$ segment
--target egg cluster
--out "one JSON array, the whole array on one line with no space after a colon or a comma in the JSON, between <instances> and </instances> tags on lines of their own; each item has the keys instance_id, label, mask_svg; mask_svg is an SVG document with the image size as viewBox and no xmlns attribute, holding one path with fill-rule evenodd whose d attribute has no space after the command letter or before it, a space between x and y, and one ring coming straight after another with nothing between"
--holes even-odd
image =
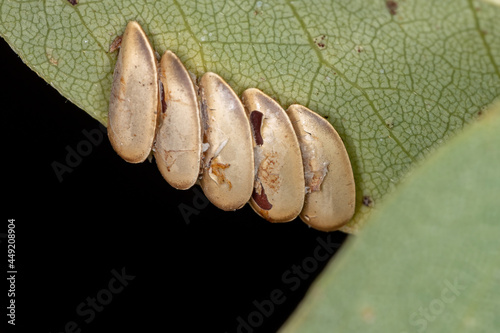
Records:
<instances>
[{"instance_id":1,"label":"egg cluster","mask_svg":"<svg viewBox=\"0 0 500 333\"><path fill-rule=\"evenodd\" d=\"M166 51L158 64L154 51L144 31L136 21L130 21L123 35L114 72L108 115L108 136L115 151L126 161L132 163L142 163L152 152L162 175L171 186L178 189L188 189L198 184L212 204L226 211L236 210L248 203L258 215L271 222L288 222L299 216L306 223L317 230L331 231L339 228L352 218L355 206L355 186L350 160L340 137L328 121L302 105L293 104L286 111L274 100L256 88L245 89L240 99L229 85L216 73L207 72L199 80L193 79L177 56L172 51Z\"/></svg>"}]
</instances>

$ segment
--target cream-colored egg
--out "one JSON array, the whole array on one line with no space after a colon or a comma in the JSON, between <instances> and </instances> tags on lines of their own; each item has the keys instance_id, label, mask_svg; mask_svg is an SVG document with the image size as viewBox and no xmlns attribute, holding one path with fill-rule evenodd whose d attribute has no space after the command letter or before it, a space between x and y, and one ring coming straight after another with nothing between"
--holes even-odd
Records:
<instances>
[{"instance_id":1,"label":"cream-colored egg","mask_svg":"<svg viewBox=\"0 0 500 333\"><path fill-rule=\"evenodd\" d=\"M302 153L305 176L306 193L304 206L300 215L301 219L313 228L324 231L330 231L337 230L351 219L354 213L355 205L355 184L350 160L342 140L331 124L322 117L302 105L293 104L286 110L296 132Z\"/></svg>"},{"instance_id":2,"label":"cream-colored egg","mask_svg":"<svg viewBox=\"0 0 500 333\"><path fill-rule=\"evenodd\" d=\"M249 205L261 216L270 222L288 222L297 217L302 209L304 201L304 192L305 184L301 153L296 135L291 123L283 108L273 99L257 89L253 88L243 91L242 100L249 118L253 131L255 177L253 194Z\"/></svg>"},{"instance_id":3,"label":"cream-colored egg","mask_svg":"<svg viewBox=\"0 0 500 333\"><path fill-rule=\"evenodd\" d=\"M121 41L121 45L114 72L109 106L108 123L108 136L114 150L125 160L131 163L141 163L149 156L154 139L158 105L158 85L157 62L155 58L153 49L144 31L137 22L131 21L127 25Z\"/></svg>"},{"instance_id":4,"label":"cream-colored egg","mask_svg":"<svg viewBox=\"0 0 500 333\"><path fill-rule=\"evenodd\" d=\"M203 155L202 166L202 176L200 184L207 198L217 207L227 211L239 209L247 203L252 193L253 185L253 165L254 161L251 130L248 119L241 101L229 85L217 74L209 72L203 75L199 83L203 132L203 139L206 149Z\"/></svg>"},{"instance_id":5,"label":"cream-colored egg","mask_svg":"<svg viewBox=\"0 0 500 333\"><path fill-rule=\"evenodd\" d=\"M172 187L179 189L188 189L196 183L200 170L201 149L202 145L200 112L198 98L198 91L193 82L190 75L178 57L172 51L166 51L160 60L160 68L161 92L160 96L162 107L158 119L158 123L153 150L158 168L165 179Z\"/></svg>"}]
</instances>

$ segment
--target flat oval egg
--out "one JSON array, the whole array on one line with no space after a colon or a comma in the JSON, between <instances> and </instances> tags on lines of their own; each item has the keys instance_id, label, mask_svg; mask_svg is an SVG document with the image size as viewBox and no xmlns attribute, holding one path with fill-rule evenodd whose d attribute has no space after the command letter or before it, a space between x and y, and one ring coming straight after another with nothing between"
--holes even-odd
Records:
<instances>
[{"instance_id":1,"label":"flat oval egg","mask_svg":"<svg viewBox=\"0 0 500 333\"><path fill-rule=\"evenodd\" d=\"M202 163L202 176L200 184L206 196L215 206L226 211L239 209L247 203L252 193L253 185L253 165L254 159L253 155L252 136L248 119L245 113L244 108L239 98L227 83L217 74L209 72L203 75L199 83L199 92L200 96L205 150Z\"/></svg>"},{"instance_id":2,"label":"flat oval egg","mask_svg":"<svg viewBox=\"0 0 500 333\"><path fill-rule=\"evenodd\" d=\"M250 203L251 207L261 216L271 222L289 222L298 216L303 207L305 182L300 147L292 125L284 110L278 103L258 89L252 88L244 91L241 96L253 130L255 167L254 189Z\"/></svg>"},{"instance_id":3,"label":"flat oval egg","mask_svg":"<svg viewBox=\"0 0 500 333\"><path fill-rule=\"evenodd\" d=\"M354 214L355 204L355 184L350 160L342 140L331 124L322 117L302 105L293 104L286 110L296 132L302 153L305 176L306 193L304 207L300 214L301 219L313 228L324 231L333 231L338 229L350 220Z\"/></svg>"},{"instance_id":4,"label":"flat oval egg","mask_svg":"<svg viewBox=\"0 0 500 333\"><path fill-rule=\"evenodd\" d=\"M198 99L198 92L189 73L180 60L173 52L167 50L161 58L160 67L161 111L158 117L158 125L153 150L158 168L167 182L176 189L188 189L196 183L200 170L201 148L201 122Z\"/></svg>"},{"instance_id":5,"label":"flat oval egg","mask_svg":"<svg viewBox=\"0 0 500 333\"><path fill-rule=\"evenodd\" d=\"M158 105L158 83L157 64L152 47L144 31L137 22L131 21L127 25L121 41L121 45L114 71L108 115L108 136L114 150L126 161L132 163L141 163L149 156L154 139Z\"/></svg>"}]
</instances>

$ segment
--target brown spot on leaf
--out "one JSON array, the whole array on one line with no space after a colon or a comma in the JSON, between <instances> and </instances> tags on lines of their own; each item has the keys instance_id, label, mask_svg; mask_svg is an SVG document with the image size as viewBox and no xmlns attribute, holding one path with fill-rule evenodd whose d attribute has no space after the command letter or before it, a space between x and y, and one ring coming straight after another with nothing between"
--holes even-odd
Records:
<instances>
[{"instance_id":1,"label":"brown spot on leaf","mask_svg":"<svg viewBox=\"0 0 500 333\"><path fill-rule=\"evenodd\" d=\"M115 52L120 46L122 41L122 36L117 36L113 41L110 46L108 52L111 53Z\"/></svg>"},{"instance_id":2,"label":"brown spot on leaf","mask_svg":"<svg viewBox=\"0 0 500 333\"><path fill-rule=\"evenodd\" d=\"M67 0L70 4L74 6L78 4L78 0Z\"/></svg>"},{"instance_id":3,"label":"brown spot on leaf","mask_svg":"<svg viewBox=\"0 0 500 333\"><path fill-rule=\"evenodd\" d=\"M375 315L374 310L372 307L364 307L362 310L362 318L364 322L369 323L373 323L375 319Z\"/></svg>"},{"instance_id":4,"label":"brown spot on leaf","mask_svg":"<svg viewBox=\"0 0 500 333\"><path fill-rule=\"evenodd\" d=\"M52 65L57 66L58 64L58 60L52 57L51 58L50 56L49 61Z\"/></svg>"},{"instance_id":5,"label":"brown spot on leaf","mask_svg":"<svg viewBox=\"0 0 500 333\"><path fill-rule=\"evenodd\" d=\"M390 14L392 15L396 15L397 13L398 5L396 1L388 0L386 2L386 6L389 11Z\"/></svg>"},{"instance_id":6,"label":"brown spot on leaf","mask_svg":"<svg viewBox=\"0 0 500 333\"><path fill-rule=\"evenodd\" d=\"M57 66L59 61L57 57L57 52L55 52L55 50L51 48L46 48L46 56L51 65Z\"/></svg>"},{"instance_id":7,"label":"brown spot on leaf","mask_svg":"<svg viewBox=\"0 0 500 333\"><path fill-rule=\"evenodd\" d=\"M385 119L385 123L387 128L392 129L394 126L394 118L392 117L388 117L390 118Z\"/></svg>"},{"instance_id":8,"label":"brown spot on leaf","mask_svg":"<svg viewBox=\"0 0 500 333\"><path fill-rule=\"evenodd\" d=\"M367 206L368 207L372 207L373 205L373 201L371 197L372 196L366 195L364 195L362 201L363 205Z\"/></svg>"},{"instance_id":9,"label":"brown spot on leaf","mask_svg":"<svg viewBox=\"0 0 500 333\"><path fill-rule=\"evenodd\" d=\"M320 50L325 49L326 47L326 39L327 39L326 35L321 35L314 38L313 37L313 41Z\"/></svg>"}]
</instances>

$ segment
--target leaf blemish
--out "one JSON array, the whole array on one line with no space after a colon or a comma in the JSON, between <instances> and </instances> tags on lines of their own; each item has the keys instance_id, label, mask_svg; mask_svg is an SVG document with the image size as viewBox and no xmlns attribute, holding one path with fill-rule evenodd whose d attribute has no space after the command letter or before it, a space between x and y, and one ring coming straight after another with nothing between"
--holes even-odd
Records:
<instances>
[{"instance_id":1,"label":"leaf blemish","mask_svg":"<svg viewBox=\"0 0 500 333\"><path fill-rule=\"evenodd\" d=\"M313 41L320 50L325 49L326 47L327 36L325 35L320 35L314 38L313 37Z\"/></svg>"},{"instance_id":2,"label":"leaf blemish","mask_svg":"<svg viewBox=\"0 0 500 333\"><path fill-rule=\"evenodd\" d=\"M78 0L66 0L73 6L74 6L78 4Z\"/></svg>"},{"instance_id":3,"label":"leaf blemish","mask_svg":"<svg viewBox=\"0 0 500 333\"><path fill-rule=\"evenodd\" d=\"M388 0L386 2L386 6L389 11L390 14L394 16L395 15L397 14L398 5L396 1Z\"/></svg>"},{"instance_id":4,"label":"leaf blemish","mask_svg":"<svg viewBox=\"0 0 500 333\"><path fill-rule=\"evenodd\" d=\"M254 15L257 15L262 13L262 3L263 5L262 1L257 1L256 5L256 9L254 11Z\"/></svg>"},{"instance_id":5,"label":"leaf blemish","mask_svg":"<svg viewBox=\"0 0 500 333\"><path fill-rule=\"evenodd\" d=\"M362 201L363 205L369 207L373 207L373 201L371 197L372 196L366 195L364 195Z\"/></svg>"},{"instance_id":6,"label":"leaf blemish","mask_svg":"<svg viewBox=\"0 0 500 333\"><path fill-rule=\"evenodd\" d=\"M117 36L113 41L110 46L108 52L111 53L115 52L120 47L122 40L122 36Z\"/></svg>"},{"instance_id":7,"label":"leaf blemish","mask_svg":"<svg viewBox=\"0 0 500 333\"><path fill-rule=\"evenodd\" d=\"M49 60L52 65L57 66L58 64L58 60L54 58L50 58Z\"/></svg>"},{"instance_id":8,"label":"leaf blemish","mask_svg":"<svg viewBox=\"0 0 500 333\"><path fill-rule=\"evenodd\" d=\"M362 317L363 321L369 323L373 323L375 319L374 309L371 307L366 307L362 309Z\"/></svg>"},{"instance_id":9,"label":"leaf blemish","mask_svg":"<svg viewBox=\"0 0 500 333\"><path fill-rule=\"evenodd\" d=\"M50 48L47 48L46 51L46 56L51 65L57 66L58 64L58 60L54 55L54 50Z\"/></svg>"},{"instance_id":10,"label":"leaf blemish","mask_svg":"<svg viewBox=\"0 0 500 333\"><path fill-rule=\"evenodd\" d=\"M385 120L386 127L390 129L394 127L394 118L392 117L390 117Z\"/></svg>"}]
</instances>

